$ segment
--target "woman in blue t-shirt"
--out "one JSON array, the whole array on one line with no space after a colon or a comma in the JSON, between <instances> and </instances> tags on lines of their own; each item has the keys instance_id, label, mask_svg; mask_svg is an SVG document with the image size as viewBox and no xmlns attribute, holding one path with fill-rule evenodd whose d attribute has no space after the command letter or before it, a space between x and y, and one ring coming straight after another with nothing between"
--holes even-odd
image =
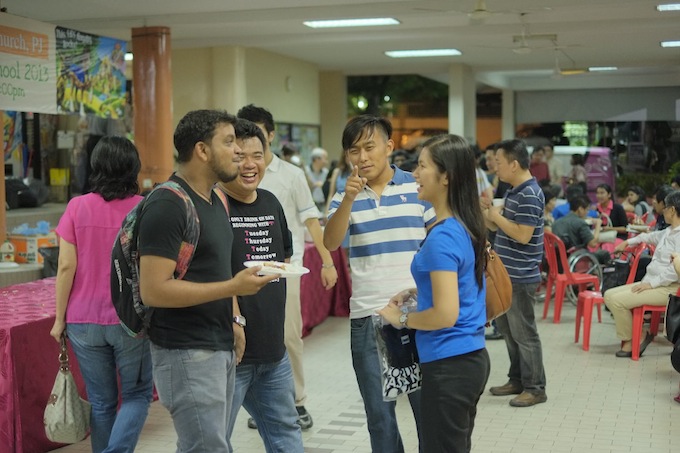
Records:
<instances>
[{"instance_id":1,"label":"woman in blue t-shirt","mask_svg":"<svg viewBox=\"0 0 680 453\"><path fill-rule=\"evenodd\" d=\"M416 329L416 342L421 364L422 380L421 410L422 450L429 452L469 452L477 404L486 384L490 369L489 357L485 348L484 329L486 318L484 267L484 250L486 242L486 228L481 210L475 177L475 155L465 140L456 135L441 135L429 139L423 146L414 175L419 185L418 198L430 202L435 209L437 221L431 228L412 262L411 269L417 288L398 293L379 313L395 326ZM403 314L399 306L413 294L417 294L418 308L416 312Z\"/></svg>"}]
</instances>

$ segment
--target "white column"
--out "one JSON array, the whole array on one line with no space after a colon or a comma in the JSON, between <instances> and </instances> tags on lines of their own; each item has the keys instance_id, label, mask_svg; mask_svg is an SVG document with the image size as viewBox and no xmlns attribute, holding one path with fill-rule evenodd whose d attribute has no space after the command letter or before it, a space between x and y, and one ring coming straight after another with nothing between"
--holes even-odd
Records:
<instances>
[{"instance_id":1,"label":"white column","mask_svg":"<svg viewBox=\"0 0 680 453\"><path fill-rule=\"evenodd\" d=\"M516 133L515 114L515 94L513 90L504 89L502 92L502 138L503 140L515 138Z\"/></svg>"},{"instance_id":2,"label":"white column","mask_svg":"<svg viewBox=\"0 0 680 453\"><path fill-rule=\"evenodd\" d=\"M463 136L471 143L477 143L476 132L476 84L473 72L469 66L460 64L451 64L449 72L449 106L448 110L449 128L449 133Z\"/></svg>"}]
</instances>

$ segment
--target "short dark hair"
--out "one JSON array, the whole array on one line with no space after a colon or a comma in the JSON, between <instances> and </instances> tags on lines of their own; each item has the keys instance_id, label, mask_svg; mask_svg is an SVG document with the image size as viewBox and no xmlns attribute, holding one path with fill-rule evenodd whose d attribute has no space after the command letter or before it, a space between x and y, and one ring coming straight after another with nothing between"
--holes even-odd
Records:
<instances>
[{"instance_id":1,"label":"short dark hair","mask_svg":"<svg viewBox=\"0 0 680 453\"><path fill-rule=\"evenodd\" d=\"M203 109L188 112L179 122L174 133L174 144L178 153L177 162L184 163L191 160L193 150L197 142L209 143L212 139L218 126L222 124L230 124L235 127L236 122L236 118L232 115L223 110L214 110Z\"/></svg>"},{"instance_id":2,"label":"short dark hair","mask_svg":"<svg viewBox=\"0 0 680 453\"><path fill-rule=\"evenodd\" d=\"M574 183L576 184L569 185L566 189L565 193L565 197L567 200L578 195L582 195L586 193L585 192L582 184L578 183Z\"/></svg>"},{"instance_id":3,"label":"short dark hair","mask_svg":"<svg viewBox=\"0 0 680 453\"><path fill-rule=\"evenodd\" d=\"M343 150L347 151L364 135L370 135L374 133L376 129L382 133L386 141L390 139L392 134L392 126L389 120L383 117L365 114L358 116L348 121L344 129L342 137L342 144Z\"/></svg>"},{"instance_id":4,"label":"short dark hair","mask_svg":"<svg viewBox=\"0 0 680 453\"><path fill-rule=\"evenodd\" d=\"M518 139L513 139L511 140L505 140L498 143L497 150L501 149L504 151L506 158L509 162L516 160L523 170L528 170L530 162L529 154L525 142Z\"/></svg>"},{"instance_id":5,"label":"short dark hair","mask_svg":"<svg viewBox=\"0 0 680 453\"><path fill-rule=\"evenodd\" d=\"M265 150L267 146L263 131L254 123L246 119L238 118L235 127L235 134L237 139L258 138L262 145Z\"/></svg>"},{"instance_id":6,"label":"short dark hair","mask_svg":"<svg viewBox=\"0 0 680 453\"><path fill-rule=\"evenodd\" d=\"M246 119L254 123L263 124L268 134L276 130L272 114L267 110L261 107L258 107L252 104L248 104L240 109L237 113L237 117L240 118Z\"/></svg>"},{"instance_id":7,"label":"short dark hair","mask_svg":"<svg viewBox=\"0 0 680 453\"><path fill-rule=\"evenodd\" d=\"M542 187L541 188L544 194L544 206L547 206L549 202L553 199L555 199L557 195L555 190L550 186L546 185Z\"/></svg>"},{"instance_id":8,"label":"short dark hair","mask_svg":"<svg viewBox=\"0 0 680 453\"><path fill-rule=\"evenodd\" d=\"M612 193L612 187L605 183L602 183L597 186L597 189L603 189L610 194Z\"/></svg>"},{"instance_id":9,"label":"short dark hair","mask_svg":"<svg viewBox=\"0 0 680 453\"><path fill-rule=\"evenodd\" d=\"M497 142L496 142L486 146L485 151L489 151L490 150L494 152L494 153L497 151L499 143Z\"/></svg>"},{"instance_id":10,"label":"short dark hair","mask_svg":"<svg viewBox=\"0 0 680 453\"><path fill-rule=\"evenodd\" d=\"M290 143L287 143L282 146L281 152L283 156L292 156L298 153L297 149L294 145Z\"/></svg>"},{"instance_id":11,"label":"short dark hair","mask_svg":"<svg viewBox=\"0 0 680 453\"><path fill-rule=\"evenodd\" d=\"M134 144L126 138L115 136L103 136L93 150L90 164L92 169L89 179L92 192L100 194L105 201L127 198L139 192L138 177L141 166L138 152Z\"/></svg>"},{"instance_id":12,"label":"short dark hair","mask_svg":"<svg viewBox=\"0 0 680 453\"><path fill-rule=\"evenodd\" d=\"M675 191L670 185L665 184L658 187L655 192L655 198L658 203L664 202L665 198L671 193Z\"/></svg>"},{"instance_id":13,"label":"short dark hair","mask_svg":"<svg viewBox=\"0 0 680 453\"><path fill-rule=\"evenodd\" d=\"M570 210L574 212L580 208L588 208L591 203L589 198L584 194L580 194L572 197L569 201Z\"/></svg>"}]
</instances>

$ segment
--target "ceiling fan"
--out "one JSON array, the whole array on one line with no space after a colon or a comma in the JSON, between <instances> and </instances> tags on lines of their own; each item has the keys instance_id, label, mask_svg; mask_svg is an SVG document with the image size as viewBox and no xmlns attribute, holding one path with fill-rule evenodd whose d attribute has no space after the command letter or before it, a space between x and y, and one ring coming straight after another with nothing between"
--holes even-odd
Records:
<instances>
[{"instance_id":1,"label":"ceiling fan","mask_svg":"<svg viewBox=\"0 0 680 453\"><path fill-rule=\"evenodd\" d=\"M471 24L482 24L490 17L497 14L516 13L512 11L492 11L487 8L485 0L476 0L473 9L469 10L448 9L447 10L417 7L413 9L424 11L431 11L447 13L463 14L467 15Z\"/></svg>"},{"instance_id":2,"label":"ceiling fan","mask_svg":"<svg viewBox=\"0 0 680 453\"><path fill-rule=\"evenodd\" d=\"M517 45L510 49L515 53L521 55L525 55L538 50L562 50L574 47L580 47L580 45L562 45L558 43L557 34L532 34L529 29L529 25L525 20L526 13L521 13L519 18L522 25L521 33L518 35L513 35L513 43ZM549 43L548 45L541 45L540 42Z\"/></svg>"},{"instance_id":3,"label":"ceiling fan","mask_svg":"<svg viewBox=\"0 0 680 453\"><path fill-rule=\"evenodd\" d=\"M486 0L476 0L474 9L467 13L471 21L476 22L483 22L490 17L495 14L509 13L511 11L490 11L486 6Z\"/></svg>"},{"instance_id":4,"label":"ceiling fan","mask_svg":"<svg viewBox=\"0 0 680 453\"><path fill-rule=\"evenodd\" d=\"M565 76L570 76L577 75L589 72L588 68L580 68L576 66L575 60L570 57L564 50L560 49L555 49L555 65L552 73L550 78L556 79L560 79ZM571 63L571 67L567 68L561 68L559 58L559 53L562 53Z\"/></svg>"}]
</instances>

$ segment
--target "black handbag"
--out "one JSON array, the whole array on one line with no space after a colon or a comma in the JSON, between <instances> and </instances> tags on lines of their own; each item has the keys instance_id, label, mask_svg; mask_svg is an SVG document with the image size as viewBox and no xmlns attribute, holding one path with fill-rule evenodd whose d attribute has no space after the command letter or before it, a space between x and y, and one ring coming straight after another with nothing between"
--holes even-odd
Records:
<instances>
[{"instance_id":1,"label":"black handbag","mask_svg":"<svg viewBox=\"0 0 680 453\"><path fill-rule=\"evenodd\" d=\"M665 319L666 338L672 343L677 346L680 339L680 296L674 294L670 294L666 310Z\"/></svg>"}]
</instances>

